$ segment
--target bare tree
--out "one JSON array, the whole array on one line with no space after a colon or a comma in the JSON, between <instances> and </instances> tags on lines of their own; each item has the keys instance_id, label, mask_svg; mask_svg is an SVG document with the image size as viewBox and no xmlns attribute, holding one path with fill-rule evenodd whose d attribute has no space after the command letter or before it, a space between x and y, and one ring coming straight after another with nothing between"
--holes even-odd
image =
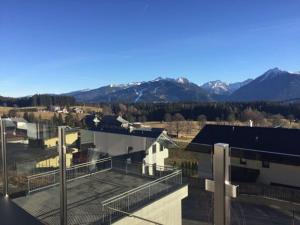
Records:
<instances>
[{"instance_id":1,"label":"bare tree","mask_svg":"<svg viewBox=\"0 0 300 225\"><path fill-rule=\"evenodd\" d=\"M274 127L282 126L284 122L284 117L280 114L275 114L277 115L272 115L270 118L273 128Z\"/></svg>"},{"instance_id":2,"label":"bare tree","mask_svg":"<svg viewBox=\"0 0 300 225\"><path fill-rule=\"evenodd\" d=\"M251 120L254 121L255 124L260 124L264 122L265 115L263 113L256 110L252 110L251 108L248 108L244 110L241 114L241 120L243 121L247 121Z\"/></svg>"},{"instance_id":3,"label":"bare tree","mask_svg":"<svg viewBox=\"0 0 300 225\"><path fill-rule=\"evenodd\" d=\"M206 124L207 118L205 115L202 114L198 116L197 119L199 127L200 128L201 128Z\"/></svg>"},{"instance_id":4,"label":"bare tree","mask_svg":"<svg viewBox=\"0 0 300 225\"><path fill-rule=\"evenodd\" d=\"M112 109L110 105L105 105L104 107L103 105L102 111L103 115L112 115Z\"/></svg>"},{"instance_id":5,"label":"bare tree","mask_svg":"<svg viewBox=\"0 0 300 225\"><path fill-rule=\"evenodd\" d=\"M164 121L167 122L171 122L172 120L172 115L170 113L166 113L164 116Z\"/></svg>"},{"instance_id":6,"label":"bare tree","mask_svg":"<svg viewBox=\"0 0 300 225\"><path fill-rule=\"evenodd\" d=\"M184 123L185 119L180 113L177 113L173 116L172 121L173 119L172 124L172 128L173 128L175 132L177 137L179 137L180 131L181 133L184 129L184 126L182 125L184 125L183 121Z\"/></svg>"},{"instance_id":7,"label":"bare tree","mask_svg":"<svg viewBox=\"0 0 300 225\"><path fill-rule=\"evenodd\" d=\"M235 115L232 111L231 114L230 112L227 118L227 121L230 123L232 123L236 120Z\"/></svg>"},{"instance_id":8,"label":"bare tree","mask_svg":"<svg viewBox=\"0 0 300 225\"><path fill-rule=\"evenodd\" d=\"M193 121L189 120L185 120L187 121L183 121L183 129L185 129L185 133L187 134L191 134L194 127Z\"/></svg>"},{"instance_id":9,"label":"bare tree","mask_svg":"<svg viewBox=\"0 0 300 225\"><path fill-rule=\"evenodd\" d=\"M294 115L290 114L287 116L288 121L289 119L290 124L293 124L291 123L295 121L295 119Z\"/></svg>"}]
</instances>

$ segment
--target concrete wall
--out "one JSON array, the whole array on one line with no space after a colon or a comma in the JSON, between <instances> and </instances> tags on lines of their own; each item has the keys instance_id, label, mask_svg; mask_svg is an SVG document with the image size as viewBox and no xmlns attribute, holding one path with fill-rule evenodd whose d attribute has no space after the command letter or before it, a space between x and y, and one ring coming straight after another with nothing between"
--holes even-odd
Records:
<instances>
[{"instance_id":1,"label":"concrete wall","mask_svg":"<svg viewBox=\"0 0 300 225\"><path fill-rule=\"evenodd\" d=\"M133 215L147 219L161 224L168 225L182 225L182 208L181 204L182 200L188 196L188 188L189 187L185 186L180 189L170 194L169 195L158 200L153 203L148 205L134 213ZM148 225L152 223L150 223L136 218L130 217L126 217L112 224L117 225Z\"/></svg>"},{"instance_id":2,"label":"concrete wall","mask_svg":"<svg viewBox=\"0 0 300 225\"><path fill-rule=\"evenodd\" d=\"M128 147L132 147L132 151L130 152L136 152L141 151L147 149L147 142L146 144L148 138L143 137L133 136L118 134L103 132L94 132L94 143L96 147L100 152L107 153L112 156L114 156L123 155L128 153ZM153 143L156 139L152 139Z\"/></svg>"},{"instance_id":3,"label":"concrete wall","mask_svg":"<svg viewBox=\"0 0 300 225\"><path fill-rule=\"evenodd\" d=\"M81 144L87 144L94 143L94 135L93 133L95 132L88 130L82 129L80 130Z\"/></svg>"}]
</instances>

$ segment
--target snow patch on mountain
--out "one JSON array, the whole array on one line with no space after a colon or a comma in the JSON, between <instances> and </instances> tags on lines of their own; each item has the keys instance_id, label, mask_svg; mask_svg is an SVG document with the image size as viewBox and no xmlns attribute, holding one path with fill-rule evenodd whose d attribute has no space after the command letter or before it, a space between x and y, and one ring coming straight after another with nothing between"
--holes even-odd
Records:
<instances>
[{"instance_id":1,"label":"snow patch on mountain","mask_svg":"<svg viewBox=\"0 0 300 225\"><path fill-rule=\"evenodd\" d=\"M135 92L138 96L137 97L134 101L134 103L137 103L143 95L144 89L140 90L140 92L135 91Z\"/></svg>"},{"instance_id":2,"label":"snow patch on mountain","mask_svg":"<svg viewBox=\"0 0 300 225\"><path fill-rule=\"evenodd\" d=\"M180 77L176 79L176 82L179 83L184 84L189 83L189 80L187 78L183 77Z\"/></svg>"},{"instance_id":3,"label":"snow patch on mountain","mask_svg":"<svg viewBox=\"0 0 300 225\"><path fill-rule=\"evenodd\" d=\"M204 84L201 87L210 93L213 94L221 95L226 94L230 94L232 93L243 86L246 85L252 81L253 81L252 79L248 79L242 82L229 83L229 84L220 80L211 81Z\"/></svg>"},{"instance_id":4,"label":"snow patch on mountain","mask_svg":"<svg viewBox=\"0 0 300 225\"><path fill-rule=\"evenodd\" d=\"M206 83L201 86L202 88L211 93L218 94L223 94L227 92L229 92L229 88L228 84L219 80L214 80L216 81L211 81Z\"/></svg>"}]
</instances>

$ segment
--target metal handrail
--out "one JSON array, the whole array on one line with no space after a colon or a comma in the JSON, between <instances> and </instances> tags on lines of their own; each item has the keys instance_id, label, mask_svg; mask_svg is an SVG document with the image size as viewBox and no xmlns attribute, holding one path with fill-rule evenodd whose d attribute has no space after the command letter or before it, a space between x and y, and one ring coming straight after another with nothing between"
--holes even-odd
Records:
<instances>
[{"instance_id":1,"label":"metal handrail","mask_svg":"<svg viewBox=\"0 0 300 225\"><path fill-rule=\"evenodd\" d=\"M177 170L172 173L142 185L138 187L113 197L101 202L103 214L102 219L103 224L112 224L112 220L116 219L125 215L129 217L133 215L131 212L138 209L138 207L146 204L157 198L161 197L165 194L170 192L174 190L182 185L182 170ZM151 221L144 218L137 218L139 219ZM160 184L165 184L162 189ZM156 224L160 224L153 221L150 222Z\"/></svg>"},{"instance_id":2,"label":"metal handrail","mask_svg":"<svg viewBox=\"0 0 300 225\"><path fill-rule=\"evenodd\" d=\"M97 160L89 162L76 165L72 166L69 168L67 168L67 171L74 169L79 168L86 166L88 166L102 162L110 161L111 159L111 157L108 157L108 158ZM48 175L54 175L52 174L57 173L60 171L58 170L52 170L54 171L50 171L42 173L36 174L29 176L27 176L27 179L37 178L42 177Z\"/></svg>"},{"instance_id":3,"label":"metal handrail","mask_svg":"<svg viewBox=\"0 0 300 225\"><path fill-rule=\"evenodd\" d=\"M56 180L56 177L58 173L59 175L59 170L53 170L55 171L51 171L39 174L28 176L27 179L28 193L29 193L47 188L49 188L57 185L58 184L58 180ZM97 160L72 166L73 167L68 168L66 172L75 171L78 169L82 168L96 165L100 163L110 162L110 167L99 171L89 171L89 173L87 174L81 175L77 177L73 177L66 180L69 181L71 181L77 179L92 175L93 174L100 172L103 172L112 169L112 161L111 157L107 157L109 158L101 159ZM43 177L49 177L53 178L53 182L48 182L50 183L44 186L33 188L31 188L31 181L41 178L45 178Z\"/></svg>"},{"instance_id":4,"label":"metal handrail","mask_svg":"<svg viewBox=\"0 0 300 225\"><path fill-rule=\"evenodd\" d=\"M172 173L162 177L155 180L142 185L136 188L130 190L126 192L120 194L116 196L114 196L102 202L103 207L104 206L108 204L109 204L115 200L120 199L123 197L127 197L126 196L139 191L143 189L158 183L161 181L167 180L168 178L175 177L177 175L182 174L182 172L181 170L177 170Z\"/></svg>"}]
</instances>

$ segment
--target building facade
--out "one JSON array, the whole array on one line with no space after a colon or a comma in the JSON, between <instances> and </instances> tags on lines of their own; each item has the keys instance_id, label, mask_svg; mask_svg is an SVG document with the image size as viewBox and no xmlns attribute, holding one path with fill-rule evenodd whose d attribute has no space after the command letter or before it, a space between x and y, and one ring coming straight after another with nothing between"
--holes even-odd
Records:
<instances>
[{"instance_id":1,"label":"building facade","mask_svg":"<svg viewBox=\"0 0 300 225\"><path fill-rule=\"evenodd\" d=\"M212 169L211 156L213 145L216 143L228 143L231 149L231 176L233 181L242 182L256 182L269 185L284 186L300 188L300 180L294 177L300 177L300 130L294 129L275 128L253 127L236 126L214 125L206 125L197 135L188 147L189 150L198 152L201 159L199 163L200 176L207 177L211 176Z\"/></svg>"}]
</instances>

